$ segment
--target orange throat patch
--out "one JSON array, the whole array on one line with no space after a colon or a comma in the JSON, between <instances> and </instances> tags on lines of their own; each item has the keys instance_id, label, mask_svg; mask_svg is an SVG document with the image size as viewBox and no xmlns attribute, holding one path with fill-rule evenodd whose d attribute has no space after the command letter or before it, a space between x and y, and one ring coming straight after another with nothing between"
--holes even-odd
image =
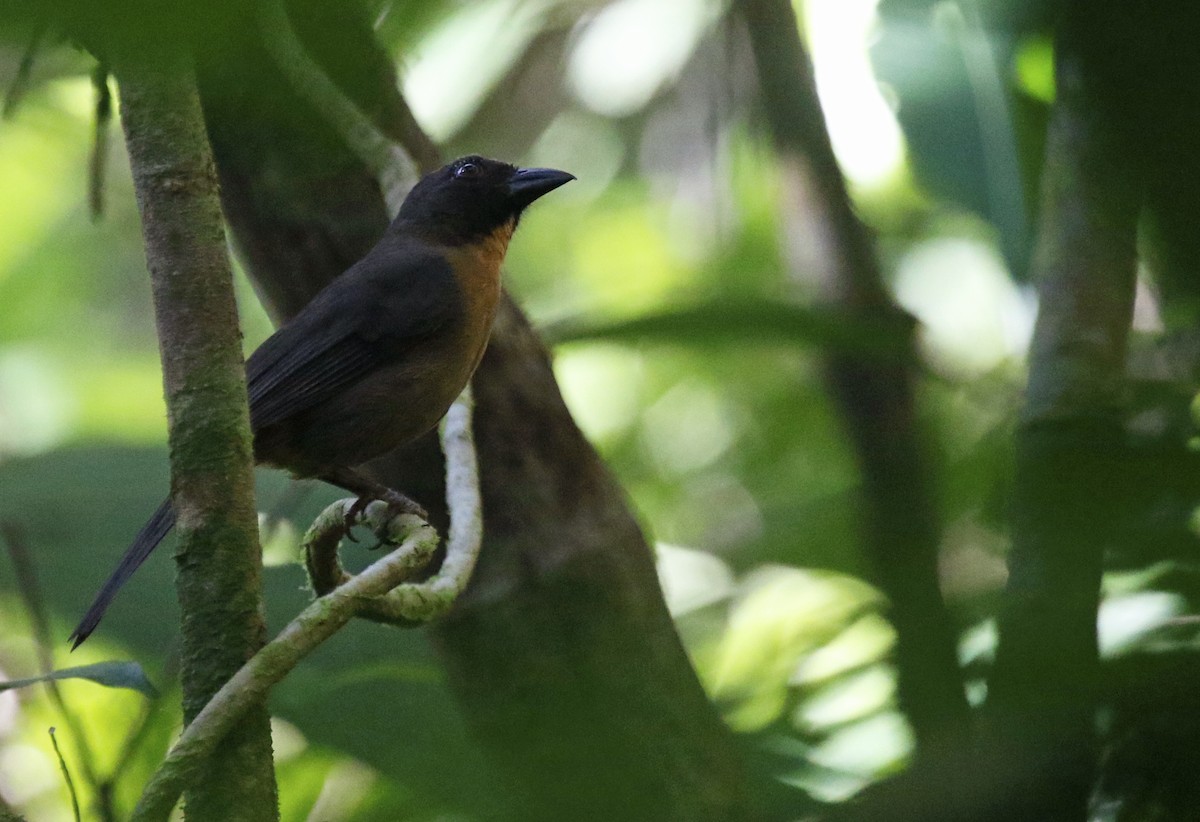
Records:
<instances>
[{"instance_id":1,"label":"orange throat patch","mask_svg":"<svg viewBox=\"0 0 1200 822\"><path fill-rule=\"evenodd\" d=\"M500 291L500 270L511 238L515 230L516 224L515 218L500 226L487 236L471 244L446 250L457 276L466 302L468 316L479 319L480 327L474 331L483 335L485 340L494 314Z\"/></svg>"},{"instance_id":2,"label":"orange throat patch","mask_svg":"<svg viewBox=\"0 0 1200 822\"><path fill-rule=\"evenodd\" d=\"M516 219L511 219L497 228L478 244L479 253L485 267L496 272L497 277L516 226Z\"/></svg>"},{"instance_id":3,"label":"orange throat patch","mask_svg":"<svg viewBox=\"0 0 1200 822\"><path fill-rule=\"evenodd\" d=\"M516 226L516 220L510 220L497 228L490 234L471 244L451 249L448 253L460 277L468 281L464 283L468 290L480 289L490 282L499 283L500 271L508 246Z\"/></svg>"}]
</instances>

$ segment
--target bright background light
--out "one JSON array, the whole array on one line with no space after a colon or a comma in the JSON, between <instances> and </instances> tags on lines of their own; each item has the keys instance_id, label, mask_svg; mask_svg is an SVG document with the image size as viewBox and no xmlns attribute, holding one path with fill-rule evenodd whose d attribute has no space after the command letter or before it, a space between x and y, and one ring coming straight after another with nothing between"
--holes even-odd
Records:
<instances>
[{"instance_id":1,"label":"bright background light","mask_svg":"<svg viewBox=\"0 0 1200 822\"><path fill-rule=\"evenodd\" d=\"M868 52L876 22L877 0L807 0L797 10L804 20L818 91L834 150L844 172L854 183L867 188L887 183L901 169L904 157L904 141L898 124L874 77Z\"/></svg>"}]
</instances>

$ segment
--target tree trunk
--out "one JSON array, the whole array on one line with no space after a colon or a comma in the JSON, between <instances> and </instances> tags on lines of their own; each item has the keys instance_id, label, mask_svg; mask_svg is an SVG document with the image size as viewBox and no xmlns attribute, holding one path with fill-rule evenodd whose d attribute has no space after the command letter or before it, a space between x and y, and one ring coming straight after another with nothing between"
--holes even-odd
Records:
<instances>
[{"instance_id":1,"label":"tree trunk","mask_svg":"<svg viewBox=\"0 0 1200 822\"><path fill-rule=\"evenodd\" d=\"M1137 14L1071 1L1060 23L1055 51L1057 94L1048 135L1039 238L1034 266L1040 305L1029 362L1029 381L1016 442L1016 468L1010 572L1000 624L1000 639L988 703L999 736L1024 760L1036 755L1046 770L1031 775L1009 809L1014 816L1067 822L1088 819L1088 803L1095 784L1096 748L1095 729L1098 682L1097 616L1104 551L1115 533L1121 501L1124 443L1122 411L1127 338L1132 317L1137 263L1137 222L1143 199L1142 175L1137 169L1131 101L1121 90L1133 68L1125 63L1127 32L1137 27Z\"/></svg>"},{"instance_id":2,"label":"tree trunk","mask_svg":"<svg viewBox=\"0 0 1200 822\"><path fill-rule=\"evenodd\" d=\"M177 586L183 617L181 664L185 722L190 722L216 691L264 643L265 629L261 616L261 562L253 489L252 454L239 331L211 156L205 134L191 63L177 43L157 44L152 39L122 42L112 52L112 66L121 91L121 108L151 273L169 419L173 501L180 537ZM268 713L264 703L249 711L185 795L187 818L193 822L243 820L256 822L278 819Z\"/></svg>"}]
</instances>

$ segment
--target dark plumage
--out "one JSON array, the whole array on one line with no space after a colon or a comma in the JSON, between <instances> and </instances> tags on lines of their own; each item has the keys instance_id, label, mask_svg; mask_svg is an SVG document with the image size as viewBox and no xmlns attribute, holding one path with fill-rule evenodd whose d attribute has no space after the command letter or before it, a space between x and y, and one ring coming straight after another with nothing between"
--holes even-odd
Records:
<instances>
[{"instance_id":1,"label":"dark plumage","mask_svg":"<svg viewBox=\"0 0 1200 822\"><path fill-rule=\"evenodd\" d=\"M248 398L256 461L286 469L299 477L318 477L369 499L381 498L419 510L416 504L360 474L353 468L429 432L466 385L482 357L500 294L500 265L523 209L539 197L575 178L553 169L518 169L501 162L474 156L460 159L424 177L409 194L381 241L362 259L337 278L251 355L246 364ZM72 635L75 648L91 634L119 589L174 526L174 514L167 499L142 528Z\"/></svg>"}]
</instances>

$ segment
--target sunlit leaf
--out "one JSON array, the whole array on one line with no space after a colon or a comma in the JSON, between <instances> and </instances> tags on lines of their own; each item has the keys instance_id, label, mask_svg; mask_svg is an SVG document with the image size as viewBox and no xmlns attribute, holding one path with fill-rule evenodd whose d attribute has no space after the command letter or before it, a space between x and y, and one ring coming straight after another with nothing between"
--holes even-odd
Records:
<instances>
[{"instance_id":1,"label":"sunlit leaf","mask_svg":"<svg viewBox=\"0 0 1200 822\"><path fill-rule=\"evenodd\" d=\"M811 732L818 731L868 717L886 707L895 695L895 675L887 666L876 665L861 672L840 678L828 684L802 702L793 714L793 723L802 730Z\"/></svg>"},{"instance_id":2,"label":"sunlit leaf","mask_svg":"<svg viewBox=\"0 0 1200 822\"><path fill-rule=\"evenodd\" d=\"M1181 595L1157 591L1144 591L1138 593L1108 598L1101 605L1098 617L1098 629L1101 652L1105 655L1116 655L1130 650L1155 631L1165 626L1169 621L1187 609L1187 601Z\"/></svg>"},{"instance_id":3,"label":"sunlit leaf","mask_svg":"<svg viewBox=\"0 0 1200 822\"><path fill-rule=\"evenodd\" d=\"M895 630L890 623L877 613L869 613L854 622L831 641L805 657L789 679L791 685L809 685L830 679L846 672L880 660L890 651L895 642Z\"/></svg>"},{"instance_id":4,"label":"sunlit leaf","mask_svg":"<svg viewBox=\"0 0 1200 822\"><path fill-rule=\"evenodd\" d=\"M813 761L828 767L852 773L867 774L879 773L898 766L912 749L913 741L912 731L905 719L899 713L881 713L841 729L815 748L810 755Z\"/></svg>"},{"instance_id":5,"label":"sunlit leaf","mask_svg":"<svg viewBox=\"0 0 1200 822\"><path fill-rule=\"evenodd\" d=\"M880 601L879 593L861 581L843 575L772 566L751 574L743 585L743 593L734 606L719 647L710 685L717 699L728 705L726 717L735 728L746 731L758 730L780 717L787 703L789 677L803 655L824 644L841 632L847 621Z\"/></svg>"}]
</instances>

